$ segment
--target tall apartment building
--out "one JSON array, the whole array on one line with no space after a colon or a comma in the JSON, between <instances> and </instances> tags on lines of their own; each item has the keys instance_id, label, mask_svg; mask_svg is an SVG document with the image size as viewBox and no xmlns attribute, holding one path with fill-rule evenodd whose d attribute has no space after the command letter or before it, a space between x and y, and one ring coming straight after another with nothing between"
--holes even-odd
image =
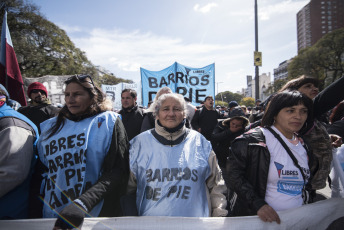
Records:
<instances>
[{"instance_id":1,"label":"tall apartment building","mask_svg":"<svg viewBox=\"0 0 344 230\"><path fill-rule=\"evenodd\" d=\"M344 0L311 0L308 4L301 9L297 14L297 32L298 50L304 49L313 45L321 38L326 34L334 30L344 27Z\"/></svg>"},{"instance_id":2,"label":"tall apartment building","mask_svg":"<svg viewBox=\"0 0 344 230\"><path fill-rule=\"evenodd\" d=\"M291 63L292 59L288 59L290 60L286 60L279 64L278 68L275 68L274 71L274 82L275 80L284 79L288 77L288 65Z\"/></svg>"}]
</instances>

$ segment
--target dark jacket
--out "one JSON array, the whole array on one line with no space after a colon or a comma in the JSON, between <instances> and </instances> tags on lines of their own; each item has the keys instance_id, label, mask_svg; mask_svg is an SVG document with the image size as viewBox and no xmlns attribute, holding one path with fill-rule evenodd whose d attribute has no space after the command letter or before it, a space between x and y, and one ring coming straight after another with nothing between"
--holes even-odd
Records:
<instances>
[{"instance_id":1,"label":"dark jacket","mask_svg":"<svg viewBox=\"0 0 344 230\"><path fill-rule=\"evenodd\" d=\"M335 122L328 126L327 130L329 134L334 134L339 135L344 141L344 120L339 120Z\"/></svg>"},{"instance_id":2,"label":"dark jacket","mask_svg":"<svg viewBox=\"0 0 344 230\"><path fill-rule=\"evenodd\" d=\"M31 182L30 189L30 198L31 196L29 207L30 207L29 218L41 218L42 216L43 202L39 199L41 183L43 179L42 175L46 169L46 168L42 163L38 157L35 167ZM39 134L41 133L40 126L41 123L57 115L59 108L54 106L49 103L44 103L37 105L30 105L18 108L18 112L26 116L37 126Z\"/></svg>"},{"instance_id":3,"label":"dark jacket","mask_svg":"<svg viewBox=\"0 0 344 230\"><path fill-rule=\"evenodd\" d=\"M230 191L230 209L232 212L231 216L237 216L256 215L258 210L264 205L268 203L265 202L265 197L270 161L270 153L266 145L266 141L262 131L260 128L256 128L240 136L232 142L231 149L229 156L229 179L228 183ZM309 159L309 167L311 168L312 162L312 154L306 145L304 145ZM311 174L308 185L309 185L314 172L311 171Z\"/></svg>"},{"instance_id":4,"label":"dark jacket","mask_svg":"<svg viewBox=\"0 0 344 230\"><path fill-rule=\"evenodd\" d=\"M46 103L35 106L31 105L20 107L17 111L23 114L27 117L37 126L39 133L41 133L40 127L40 123L44 122L44 121L53 117L58 114L59 108L56 107L50 104L44 104Z\"/></svg>"},{"instance_id":5,"label":"dark jacket","mask_svg":"<svg viewBox=\"0 0 344 230\"><path fill-rule=\"evenodd\" d=\"M198 131L199 128L201 128L201 133L206 139L210 141L211 140L211 136L215 127L216 126L218 121L216 120L221 118L220 114L218 110L209 110L205 108L205 106L201 107L203 108L197 110L191 122L191 125L193 129Z\"/></svg>"},{"instance_id":6,"label":"dark jacket","mask_svg":"<svg viewBox=\"0 0 344 230\"><path fill-rule=\"evenodd\" d=\"M128 109L124 109L120 110L119 114L121 114L122 118L122 122L124 126L127 133L128 139L129 141L133 138L140 133L142 123L144 118L143 111L142 109L138 108L138 106L135 106L129 110Z\"/></svg>"},{"instance_id":7,"label":"dark jacket","mask_svg":"<svg viewBox=\"0 0 344 230\"><path fill-rule=\"evenodd\" d=\"M240 130L239 131L234 133L230 131L230 121L234 118L229 118L225 119L219 119L218 123L213 131L211 139L214 152L215 152L217 157L219 166L223 168L225 168L228 155L229 155L229 149L233 140L240 135L244 133L244 128L248 123L248 119L246 119L246 121L243 125L244 127Z\"/></svg>"}]
</instances>

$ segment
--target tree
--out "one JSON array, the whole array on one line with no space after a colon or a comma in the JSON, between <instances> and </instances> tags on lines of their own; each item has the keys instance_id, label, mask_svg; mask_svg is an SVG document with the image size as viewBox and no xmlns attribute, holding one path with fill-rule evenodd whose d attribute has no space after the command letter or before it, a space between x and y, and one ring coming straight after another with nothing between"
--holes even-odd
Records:
<instances>
[{"instance_id":1,"label":"tree","mask_svg":"<svg viewBox=\"0 0 344 230\"><path fill-rule=\"evenodd\" d=\"M215 96L215 100L217 100L222 101L222 100L228 103L231 101L237 101L239 103L243 97L243 96L237 93L233 93L229 91L225 91L220 93Z\"/></svg>"},{"instance_id":2,"label":"tree","mask_svg":"<svg viewBox=\"0 0 344 230\"><path fill-rule=\"evenodd\" d=\"M242 105L245 105L247 107L249 106L254 107L255 105L255 99L251 97L246 97L244 98L240 101L241 106Z\"/></svg>"},{"instance_id":3,"label":"tree","mask_svg":"<svg viewBox=\"0 0 344 230\"><path fill-rule=\"evenodd\" d=\"M318 79L321 84L321 88L326 86L334 81L343 75L344 71L344 28L342 28L327 34L323 37L313 46L300 51L298 55L292 61L288 67L288 80L296 78L304 74L312 76Z\"/></svg>"},{"instance_id":4,"label":"tree","mask_svg":"<svg viewBox=\"0 0 344 230\"><path fill-rule=\"evenodd\" d=\"M90 62L84 52L77 48L67 35L65 31L61 29L53 23L49 21L39 12L39 8L34 4L25 2L22 0L2 0L7 5L8 17L8 25L10 29L11 36L21 72L23 77L38 77L46 75L58 75L89 74L94 77L96 82L99 84L103 76L97 67ZM114 75L105 76L108 82L116 82L121 81L132 82L124 79L117 79ZM2 20L5 11L1 10L0 15Z\"/></svg>"}]
</instances>

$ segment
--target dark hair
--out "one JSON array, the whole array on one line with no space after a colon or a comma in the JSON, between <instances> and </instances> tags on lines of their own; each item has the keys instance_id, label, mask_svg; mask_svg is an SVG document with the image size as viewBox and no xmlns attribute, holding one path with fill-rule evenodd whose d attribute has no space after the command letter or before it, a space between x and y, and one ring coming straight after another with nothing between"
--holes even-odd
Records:
<instances>
[{"instance_id":1,"label":"dark hair","mask_svg":"<svg viewBox=\"0 0 344 230\"><path fill-rule=\"evenodd\" d=\"M214 101L213 96L209 96L211 95L207 96L206 96L203 102L205 102L208 98L212 98Z\"/></svg>"},{"instance_id":2,"label":"dark hair","mask_svg":"<svg viewBox=\"0 0 344 230\"><path fill-rule=\"evenodd\" d=\"M270 101L265 111L262 119L261 126L272 126L274 122L274 117L278 115L278 114L283 108L290 107L297 105L302 104L308 109L307 113L308 113L307 119L304 125L301 130L308 124L311 124L311 122L313 118L313 101L305 95L296 90L294 91L286 91L280 92L273 96Z\"/></svg>"},{"instance_id":3,"label":"dark hair","mask_svg":"<svg viewBox=\"0 0 344 230\"><path fill-rule=\"evenodd\" d=\"M289 81L278 91L281 92L287 90L291 91L293 90L297 90L305 84L310 83L312 83L314 86L319 87L319 83L318 79L305 75L303 75L295 79Z\"/></svg>"},{"instance_id":4,"label":"dark hair","mask_svg":"<svg viewBox=\"0 0 344 230\"><path fill-rule=\"evenodd\" d=\"M333 109L329 118L329 120L331 123L332 124L337 121L340 120L344 117L344 101L341 102Z\"/></svg>"},{"instance_id":5,"label":"dark hair","mask_svg":"<svg viewBox=\"0 0 344 230\"><path fill-rule=\"evenodd\" d=\"M50 132L46 139L49 138L60 131L63 128L66 118L76 121L79 121L83 119L97 114L105 111L109 111L112 109L110 104L106 100L106 95L98 87L94 85L92 78L88 75L73 75L64 82L66 86L71 83L76 83L83 87L89 94L91 99L91 104L87 111L83 115L79 116L74 116L76 115L72 115L65 104L58 113L56 122L50 130Z\"/></svg>"},{"instance_id":6,"label":"dark hair","mask_svg":"<svg viewBox=\"0 0 344 230\"><path fill-rule=\"evenodd\" d=\"M137 96L137 92L135 90L131 89L124 89L123 91L122 89L121 95L121 97L124 92L129 92L132 98L136 98Z\"/></svg>"}]
</instances>

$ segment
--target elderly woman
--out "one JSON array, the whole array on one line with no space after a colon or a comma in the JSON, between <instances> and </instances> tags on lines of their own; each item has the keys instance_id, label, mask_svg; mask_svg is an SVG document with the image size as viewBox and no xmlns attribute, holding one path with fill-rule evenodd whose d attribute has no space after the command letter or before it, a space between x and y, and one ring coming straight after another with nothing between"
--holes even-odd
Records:
<instances>
[{"instance_id":1,"label":"elderly woman","mask_svg":"<svg viewBox=\"0 0 344 230\"><path fill-rule=\"evenodd\" d=\"M139 216L173 216L196 217L223 216L227 216L226 203L226 199L223 194L226 190L216 158L215 154L212 150L211 144L199 132L185 128L185 119L186 103L183 97L178 94L171 93L160 96L157 101L153 103L155 119L155 128L142 133L133 139L130 143L130 167L131 173L128 186L128 193L136 193L136 204Z\"/></svg>"},{"instance_id":2,"label":"elderly woman","mask_svg":"<svg viewBox=\"0 0 344 230\"><path fill-rule=\"evenodd\" d=\"M66 80L65 99L65 104L56 117L46 121L41 124L42 133L38 145L40 159L48 169L44 190L44 200L43 217L48 218L58 217L54 229L63 229L77 227L81 224L85 215L94 217L103 216L110 217L119 215L119 197L125 192L129 174L128 153L128 142L125 130L118 114L111 112L111 104L99 88L95 86L91 77L87 75L79 76L75 75Z\"/></svg>"},{"instance_id":3,"label":"elderly woman","mask_svg":"<svg viewBox=\"0 0 344 230\"><path fill-rule=\"evenodd\" d=\"M310 171L312 163L312 154L302 140L298 135L301 129L306 127L311 120L312 116L312 100L303 94L297 91L286 92L277 93L271 100L262 119L262 126L251 130L234 140L231 146L231 152L229 155L229 188L231 191L231 215L235 216L252 215L257 215L265 222L280 221L277 211L300 207L303 203L307 203L306 196L303 197L303 193L307 194L310 179L314 173Z\"/></svg>"}]
</instances>

